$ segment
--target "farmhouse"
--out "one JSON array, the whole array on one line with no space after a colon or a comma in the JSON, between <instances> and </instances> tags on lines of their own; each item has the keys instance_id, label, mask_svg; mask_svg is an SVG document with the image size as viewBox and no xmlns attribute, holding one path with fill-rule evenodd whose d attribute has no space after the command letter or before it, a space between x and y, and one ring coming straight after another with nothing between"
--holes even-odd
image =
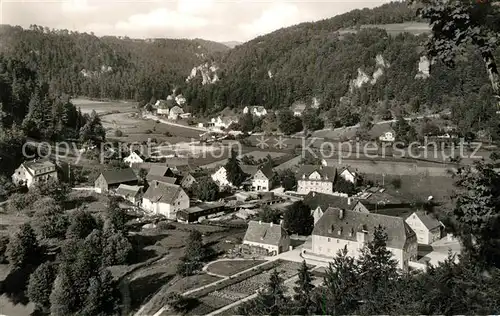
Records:
<instances>
[{"instance_id":1,"label":"farmhouse","mask_svg":"<svg viewBox=\"0 0 500 316\"><path fill-rule=\"evenodd\" d=\"M344 168L344 170L340 173L340 177L341 177L345 180L354 184L358 183L359 177L357 173L353 171L348 168Z\"/></svg>"},{"instance_id":2,"label":"farmhouse","mask_svg":"<svg viewBox=\"0 0 500 316\"><path fill-rule=\"evenodd\" d=\"M312 191L323 193L333 194L333 184L336 178L336 167L331 167L308 165L303 165L299 170L296 175L298 183L297 186L297 194L305 195Z\"/></svg>"},{"instance_id":3,"label":"farmhouse","mask_svg":"<svg viewBox=\"0 0 500 316\"><path fill-rule=\"evenodd\" d=\"M151 176L170 177L174 177L174 173L171 168L161 165L151 165L147 177Z\"/></svg>"},{"instance_id":4,"label":"farmhouse","mask_svg":"<svg viewBox=\"0 0 500 316\"><path fill-rule=\"evenodd\" d=\"M335 208L329 208L323 215L315 225L312 235L312 253L329 260L339 251L347 247L348 254L356 258L360 256L360 251L366 243L372 240L375 229L380 226L384 228L388 237L387 244L387 249L391 251L395 260L397 260L399 269L407 270L410 261L417 261L417 237L414 231L410 227L402 218L370 213L369 214Z\"/></svg>"},{"instance_id":5,"label":"farmhouse","mask_svg":"<svg viewBox=\"0 0 500 316\"><path fill-rule=\"evenodd\" d=\"M291 107L291 111L292 111L294 116L302 116L302 115L305 110L307 106L305 102L301 101L297 101L293 103Z\"/></svg>"},{"instance_id":6,"label":"farmhouse","mask_svg":"<svg viewBox=\"0 0 500 316\"><path fill-rule=\"evenodd\" d=\"M396 134L393 128L388 124L375 124L370 131L370 137L373 139L377 139L382 142L394 142L396 139Z\"/></svg>"},{"instance_id":7,"label":"farmhouse","mask_svg":"<svg viewBox=\"0 0 500 316\"><path fill-rule=\"evenodd\" d=\"M180 183L181 187L185 189L189 189L198 181L189 173L185 174L187 175L182 176Z\"/></svg>"},{"instance_id":8,"label":"farmhouse","mask_svg":"<svg viewBox=\"0 0 500 316\"><path fill-rule=\"evenodd\" d=\"M129 201L135 205L140 205L141 201L142 187L140 186L133 186L122 184L120 184L116 191L116 195L121 197Z\"/></svg>"},{"instance_id":9,"label":"farmhouse","mask_svg":"<svg viewBox=\"0 0 500 316\"><path fill-rule=\"evenodd\" d=\"M267 192L271 190L271 182L273 175L273 171L271 167L265 166L267 167L260 168L256 171L252 178L252 190L254 191L263 192Z\"/></svg>"},{"instance_id":10,"label":"farmhouse","mask_svg":"<svg viewBox=\"0 0 500 316\"><path fill-rule=\"evenodd\" d=\"M180 115L184 114L184 110L180 107L176 105L177 106L172 107L169 112L168 117L171 120L176 120L178 119Z\"/></svg>"},{"instance_id":11,"label":"farmhouse","mask_svg":"<svg viewBox=\"0 0 500 316\"><path fill-rule=\"evenodd\" d=\"M256 248L257 252L261 249L267 250L267 255L276 255L289 250L290 244L290 237L282 226L271 223L265 223L261 221L250 221L243 241L243 245L247 245L249 250Z\"/></svg>"},{"instance_id":12,"label":"farmhouse","mask_svg":"<svg viewBox=\"0 0 500 316\"><path fill-rule=\"evenodd\" d=\"M177 216L176 215L178 211L189 208L190 202L189 198L182 188L178 185L163 183L157 181L153 181L144 195L142 205L143 209L157 215L163 215L171 220L176 220Z\"/></svg>"},{"instance_id":13,"label":"farmhouse","mask_svg":"<svg viewBox=\"0 0 500 316\"><path fill-rule=\"evenodd\" d=\"M441 239L441 231L443 224L431 215L427 214L422 211L416 211L405 220L408 225L414 230L417 235L417 240L419 244L424 244L429 245L440 239Z\"/></svg>"},{"instance_id":14,"label":"farmhouse","mask_svg":"<svg viewBox=\"0 0 500 316\"><path fill-rule=\"evenodd\" d=\"M103 171L95 181L95 191L99 193L104 193L114 189L118 188L120 184L133 185L137 185L138 179L134 172L130 167L125 169Z\"/></svg>"},{"instance_id":15,"label":"farmhouse","mask_svg":"<svg viewBox=\"0 0 500 316\"><path fill-rule=\"evenodd\" d=\"M158 100L155 104L154 108L156 108L157 112L158 115L167 116L168 116L169 112L169 105L167 101L163 100Z\"/></svg>"},{"instance_id":16,"label":"farmhouse","mask_svg":"<svg viewBox=\"0 0 500 316\"><path fill-rule=\"evenodd\" d=\"M211 121L211 126L213 126L214 130L222 130L227 129L230 125L234 123L238 123L238 118L236 117L227 116L225 117L218 116L217 118L212 118Z\"/></svg>"},{"instance_id":17,"label":"farmhouse","mask_svg":"<svg viewBox=\"0 0 500 316\"><path fill-rule=\"evenodd\" d=\"M146 179L148 183L148 184L153 182L156 181L161 183L174 184L178 184L178 178L174 177L165 177L152 175L148 175Z\"/></svg>"},{"instance_id":18,"label":"farmhouse","mask_svg":"<svg viewBox=\"0 0 500 316\"><path fill-rule=\"evenodd\" d=\"M46 181L50 179L58 181L58 176L55 164L48 160L44 159L42 160L36 160L22 163L14 172L12 176L12 183L19 185L26 185L29 189L34 183Z\"/></svg>"},{"instance_id":19,"label":"farmhouse","mask_svg":"<svg viewBox=\"0 0 500 316\"><path fill-rule=\"evenodd\" d=\"M268 114L268 113L264 106L246 106L243 111L243 114L247 114L249 113L257 117L262 117Z\"/></svg>"}]
</instances>

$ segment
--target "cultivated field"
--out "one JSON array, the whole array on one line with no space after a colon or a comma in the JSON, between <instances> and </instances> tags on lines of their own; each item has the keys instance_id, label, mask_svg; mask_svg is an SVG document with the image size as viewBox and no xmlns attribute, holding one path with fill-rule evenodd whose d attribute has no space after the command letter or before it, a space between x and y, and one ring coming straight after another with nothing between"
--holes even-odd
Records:
<instances>
[{"instance_id":1,"label":"cultivated field","mask_svg":"<svg viewBox=\"0 0 500 316\"><path fill-rule=\"evenodd\" d=\"M94 109L98 113L104 113L116 111L121 112L130 112L135 110L137 104L136 102L114 101L98 101L80 98L76 98L71 100L71 101L76 107L81 109L82 113L91 113Z\"/></svg>"},{"instance_id":2,"label":"cultivated field","mask_svg":"<svg viewBox=\"0 0 500 316\"><path fill-rule=\"evenodd\" d=\"M222 260L224 261L219 261L209 264L207 268L207 272L212 273L218 275L226 276L230 276L248 269L265 262L264 260Z\"/></svg>"}]
</instances>

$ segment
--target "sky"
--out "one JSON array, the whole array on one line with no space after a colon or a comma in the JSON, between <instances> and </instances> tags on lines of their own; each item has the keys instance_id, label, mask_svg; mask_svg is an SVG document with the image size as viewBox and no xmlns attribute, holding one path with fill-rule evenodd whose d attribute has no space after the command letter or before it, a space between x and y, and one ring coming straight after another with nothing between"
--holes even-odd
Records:
<instances>
[{"instance_id":1,"label":"sky","mask_svg":"<svg viewBox=\"0 0 500 316\"><path fill-rule=\"evenodd\" d=\"M19 25L25 27L34 24L59 29L66 29L103 35L127 36L133 38L200 38L217 41L236 41L243 42L281 28L304 22L322 20L357 8L374 7L390 1L386 0L272 0L0 0L0 24Z\"/></svg>"}]
</instances>

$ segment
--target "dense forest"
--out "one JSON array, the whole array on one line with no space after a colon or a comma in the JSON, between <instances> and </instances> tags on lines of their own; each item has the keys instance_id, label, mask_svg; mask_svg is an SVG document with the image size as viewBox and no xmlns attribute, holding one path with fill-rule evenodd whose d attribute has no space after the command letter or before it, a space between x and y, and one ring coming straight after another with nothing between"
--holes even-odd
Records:
<instances>
[{"instance_id":1,"label":"dense forest","mask_svg":"<svg viewBox=\"0 0 500 316\"><path fill-rule=\"evenodd\" d=\"M230 50L226 45L199 39L195 40L170 39L138 40L108 36L98 37L92 34L73 32L66 30L54 30L34 25L27 30L20 27L0 26L1 50L9 56L16 56L32 70L38 72L43 80L47 82L51 91L65 92L70 95L79 95L94 98L148 100L154 95L159 98L168 96L174 88L183 83L193 67L201 63L208 54Z\"/></svg>"}]
</instances>

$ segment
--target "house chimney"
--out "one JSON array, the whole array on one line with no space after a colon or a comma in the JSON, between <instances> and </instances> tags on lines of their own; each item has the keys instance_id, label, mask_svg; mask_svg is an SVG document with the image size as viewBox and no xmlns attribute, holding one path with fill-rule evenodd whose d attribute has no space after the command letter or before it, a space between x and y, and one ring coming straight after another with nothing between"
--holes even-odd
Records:
<instances>
[{"instance_id":1,"label":"house chimney","mask_svg":"<svg viewBox=\"0 0 500 316\"><path fill-rule=\"evenodd\" d=\"M340 219L342 220L344 217L344 210L340 209L339 216Z\"/></svg>"}]
</instances>

